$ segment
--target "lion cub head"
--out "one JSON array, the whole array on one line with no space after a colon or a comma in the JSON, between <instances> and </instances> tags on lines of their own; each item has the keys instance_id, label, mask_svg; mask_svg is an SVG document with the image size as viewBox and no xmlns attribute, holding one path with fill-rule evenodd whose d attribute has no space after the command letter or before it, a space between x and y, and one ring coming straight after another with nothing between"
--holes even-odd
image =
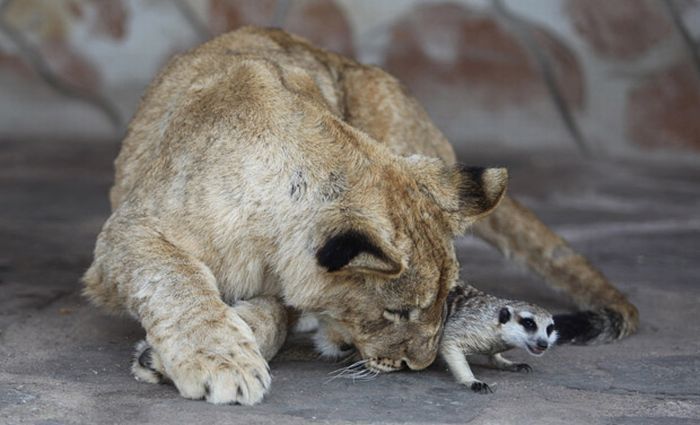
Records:
<instances>
[{"instance_id":1,"label":"lion cub head","mask_svg":"<svg viewBox=\"0 0 700 425\"><path fill-rule=\"evenodd\" d=\"M317 347L327 354L338 354L353 345L371 371L388 372L407 366L412 369L422 369L431 364L435 358L446 314L445 299L457 280L459 268L453 245L453 238L464 231L468 225L492 211L503 196L507 181L506 169L448 166L439 160L418 156L400 158L400 165L376 164L371 172L348 177L346 192L341 200L325 211L315 250L315 259L324 276L323 294L313 308L318 314L321 327L316 339Z\"/></svg>"}]
</instances>

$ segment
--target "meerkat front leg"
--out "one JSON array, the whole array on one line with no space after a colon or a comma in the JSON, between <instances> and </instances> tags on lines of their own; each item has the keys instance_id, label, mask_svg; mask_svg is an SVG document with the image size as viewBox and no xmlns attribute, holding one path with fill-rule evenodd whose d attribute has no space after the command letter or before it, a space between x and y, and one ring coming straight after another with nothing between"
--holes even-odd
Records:
<instances>
[{"instance_id":1,"label":"meerkat front leg","mask_svg":"<svg viewBox=\"0 0 700 425\"><path fill-rule=\"evenodd\" d=\"M515 363L505 358L499 353L489 356L489 360L491 365L499 369L508 371L517 372L525 372L527 373L532 372L532 368L526 363Z\"/></svg>"},{"instance_id":2,"label":"meerkat front leg","mask_svg":"<svg viewBox=\"0 0 700 425\"><path fill-rule=\"evenodd\" d=\"M448 365L450 370L458 382L469 387L473 391L479 393L491 393L493 392L487 384L475 378L466 359L465 353L457 347L441 348L441 355Z\"/></svg>"}]
</instances>

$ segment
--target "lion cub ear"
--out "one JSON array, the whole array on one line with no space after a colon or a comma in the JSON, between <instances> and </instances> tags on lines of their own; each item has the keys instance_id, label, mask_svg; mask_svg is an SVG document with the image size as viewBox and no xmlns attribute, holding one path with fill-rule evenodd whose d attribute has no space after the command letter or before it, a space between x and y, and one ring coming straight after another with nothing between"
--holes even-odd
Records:
<instances>
[{"instance_id":1,"label":"lion cub ear","mask_svg":"<svg viewBox=\"0 0 700 425\"><path fill-rule=\"evenodd\" d=\"M393 248L374 239L365 233L355 230L348 230L331 237L323 243L316 253L317 263L332 273L361 273L377 275L386 278L396 277L401 274L404 268L400 256Z\"/></svg>"},{"instance_id":2,"label":"lion cub ear","mask_svg":"<svg viewBox=\"0 0 700 425\"><path fill-rule=\"evenodd\" d=\"M461 234L474 222L492 212L497 206L505 194L508 177L507 170L503 168L468 167L459 164L443 168L439 171L432 174L424 172L424 187L433 200L440 206L447 216L453 234Z\"/></svg>"},{"instance_id":3,"label":"lion cub ear","mask_svg":"<svg viewBox=\"0 0 700 425\"><path fill-rule=\"evenodd\" d=\"M447 166L440 160L415 155L406 158L424 194L430 197L446 214L454 234L460 234L470 225L480 218L484 217L494 210L504 195L506 190L508 176L506 168L494 168L470 167L459 164Z\"/></svg>"},{"instance_id":4,"label":"lion cub ear","mask_svg":"<svg viewBox=\"0 0 700 425\"><path fill-rule=\"evenodd\" d=\"M497 206L504 195L506 190L508 179L508 174L506 168L494 168L470 167L459 164L452 167L451 171L453 184L457 187L458 191L460 214L470 222L472 222L491 213Z\"/></svg>"}]
</instances>

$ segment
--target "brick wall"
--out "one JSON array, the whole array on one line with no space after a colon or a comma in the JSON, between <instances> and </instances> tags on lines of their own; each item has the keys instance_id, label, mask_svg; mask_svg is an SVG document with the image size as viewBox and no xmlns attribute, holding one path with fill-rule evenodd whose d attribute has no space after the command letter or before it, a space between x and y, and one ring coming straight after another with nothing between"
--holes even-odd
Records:
<instances>
[{"instance_id":1,"label":"brick wall","mask_svg":"<svg viewBox=\"0 0 700 425\"><path fill-rule=\"evenodd\" d=\"M596 155L614 155L700 152L700 62L697 41L700 37L700 0L468 0L454 1L367 0L4 0L0 5L0 138L113 139L121 134L145 86L169 57L217 34L248 24L279 26L306 37L319 45L383 67L402 79L454 143L484 144L493 147L547 147L584 150Z\"/></svg>"}]
</instances>

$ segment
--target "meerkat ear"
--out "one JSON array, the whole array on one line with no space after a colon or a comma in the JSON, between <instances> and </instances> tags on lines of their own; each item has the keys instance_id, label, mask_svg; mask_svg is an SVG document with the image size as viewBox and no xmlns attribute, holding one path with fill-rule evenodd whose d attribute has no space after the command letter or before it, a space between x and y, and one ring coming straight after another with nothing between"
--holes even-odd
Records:
<instances>
[{"instance_id":1,"label":"meerkat ear","mask_svg":"<svg viewBox=\"0 0 700 425\"><path fill-rule=\"evenodd\" d=\"M504 324L508 322L509 321L511 317L511 313L508 307L503 307L499 312L499 322L500 324Z\"/></svg>"},{"instance_id":2,"label":"meerkat ear","mask_svg":"<svg viewBox=\"0 0 700 425\"><path fill-rule=\"evenodd\" d=\"M316 258L320 266L325 267L329 273L361 273L372 274L387 278L396 277L402 273L404 266L398 253L391 247L372 238L368 234L355 230L348 230L328 238L316 252Z\"/></svg>"}]
</instances>

